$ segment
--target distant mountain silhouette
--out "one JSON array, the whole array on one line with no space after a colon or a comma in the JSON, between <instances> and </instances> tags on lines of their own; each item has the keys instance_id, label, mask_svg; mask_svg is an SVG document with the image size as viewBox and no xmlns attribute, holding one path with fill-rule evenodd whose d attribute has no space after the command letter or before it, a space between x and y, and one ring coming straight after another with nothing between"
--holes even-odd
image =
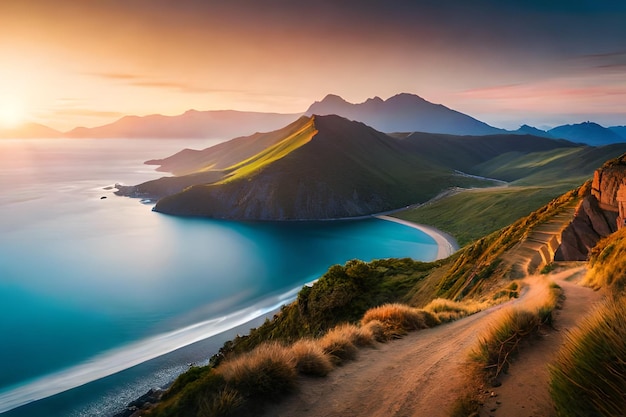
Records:
<instances>
[{"instance_id":1,"label":"distant mountain silhouette","mask_svg":"<svg viewBox=\"0 0 626 417\"><path fill-rule=\"evenodd\" d=\"M448 108L442 105L431 103L416 95L404 93L392 97L384 101L378 97L371 98L360 104L353 104L336 95L329 94L322 101L313 103L306 112L305 115L326 115L335 114L356 121L362 122L380 131L387 132L412 132L416 131L432 133L441 133L461 135L485 135L505 132L462 113Z\"/></svg>"},{"instance_id":2,"label":"distant mountain silhouette","mask_svg":"<svg viewBox=\"0 0 626 417\"><path fill-rule=\"evenodd\" d=\"M65 136L77 138L231 138L235 136L249 135L255 132L275 130L297 119L301 114L284 114L274 113L244 112L231 110L203 111L189 110L183 114L175 116L154 115L144 116L126 116L110 124L93 128L80 127L67 132Z\"/></svg>"},{"instance_id":3,"label":"distant mountain silhouette","mask_svg":"<svg viewBox=\"0 0 626 417\"><path fill-rule=\"evenodd\" d=\"M610 129L610 130L624 138L624 141L626 141L626 126L613 126L608 128Z\"/></svg>"},{"instance_id":4,"label":"distant mountain silhouette","mask_svg":"<svg viewBox=\"0 0 626 417\"><path fill-rule=\"evenodd\" d=\"M15 128L7 129L0 129L0 139L15 138L15 139L38 138L58 138L62 136L62 133L56 130L37 123L27 123L23 125Z\"/></svg>"},{"instance_id":5,"label":"distant mountain silhouette","mask_svg":"<svg viewBox=\"0 0 626 417\"><path fill-rule=\"evenodd\" d=\"M483 136L458 136L418 132L399 138L384 134L360 122L351 121L336 115L304 117L281 129L273 132L237 138L201 151L185 150L165 159L148 162L161 165L161 169L177 172L178 176L162 178L134 186L118 186L118 194L136 197L159 199L154 210L170 214L244 220L279 220L324 219L361 216L394 209L426 201L449 187L475 186L486 181L459 174L456 170L488 176L481 167L500 157L511 160L533 152L551 151L555 149L586 148L566 141L523 135L506 134ZM513 171L507 178L517 179Z\"/></svg>"},{"instance_id":6,"label":"distant mountain silhouette","mask_svg":"<svg viewBox=\"0 0 626 417\"><path fill-rule=\"evenodd\" d=\"M511 132L517 134L523 134L537 136L541 137L554 138L551 134L546 131L525 124L515 131Z\"/></svg>"},{"instance_id":7,"label":"distant mountain silhouette","mask_svg":"<svg viewBox=\"0 0 626 417\"><path fill-rule=\"evenodd\" d=\"M624 142L626 141L626 139L614 131L610 129L593 122L583 122L585 123L558 126L548 131L549 134L556 138L562 138L573 142L586 144L596 146Z\"/></svg>"}]
</instances>

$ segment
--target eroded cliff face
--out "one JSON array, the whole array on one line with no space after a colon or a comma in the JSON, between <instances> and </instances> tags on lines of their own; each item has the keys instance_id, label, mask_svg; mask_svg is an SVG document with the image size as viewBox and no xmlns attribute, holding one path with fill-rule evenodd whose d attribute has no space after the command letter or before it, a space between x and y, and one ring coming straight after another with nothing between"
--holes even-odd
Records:
<instances>
[{"instance_id":1,"label":"eroded cliff face","mask_svg":"<svg viewBox=\"0 0 626 417\"><path fill-rule=\"evenodd\" d=\"M608 162L595 172L590 187L583 187L584 196L577 209L574 219L563 232L561 245L555 254L554 261L571 260L587 260L590 249L594 247L600 239L612 233L625 226L626 216L626 154Z\"/></svg>"}]
</instances>

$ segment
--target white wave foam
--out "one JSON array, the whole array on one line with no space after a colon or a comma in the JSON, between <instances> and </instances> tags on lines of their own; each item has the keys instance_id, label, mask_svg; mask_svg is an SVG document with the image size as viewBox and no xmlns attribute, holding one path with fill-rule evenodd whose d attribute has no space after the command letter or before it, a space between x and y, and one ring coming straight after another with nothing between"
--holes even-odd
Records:
<instances>
[{"instance_id":1,"label":"white wave foam","mask_svg":"<svg viewBox=\"0 0 626 417\"><path fill-rule=\"evenodd\" d=\"M104 353L76 366L51 374L44 376L26 384L0 393L0 413L52 396L113 374L223 332L243 324L277 309L281 306L295 300L297 294L301 287L297 287L287 292L264 300L254 305L225 316L201 322L173 331L148 338Z\"/></svg>"}]
</instances>

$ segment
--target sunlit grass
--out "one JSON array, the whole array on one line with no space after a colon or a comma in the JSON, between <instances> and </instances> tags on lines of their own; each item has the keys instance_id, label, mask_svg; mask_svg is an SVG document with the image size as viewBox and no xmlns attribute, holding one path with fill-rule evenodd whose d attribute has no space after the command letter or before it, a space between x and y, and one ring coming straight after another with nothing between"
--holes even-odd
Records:
<instances>
[{"instance_id":1,"label":"sunlit grass","mask_svg":"<svg viewBox=\"0 0 626 417\"><path fill-rule=\"evenodd\" d=\"M284 394L295 390L297 373L294 359L289 347L276 343L267 343L246 354L225 362L217 368L217 372L224 377L227 383L248 398L268 399L272 400L280 398Z\"/></svg>"},{"instance_id":2,"label":"sunlit grass","mask_svg":"<svg viewBox=\"0 0 626 417\"><path fill-rule=\"evenodd\" d=\"M300 374L315 376L325 376L332 371L333 367L332 359L328 353L324 351L324 350L318 341L309 339L301 339L293 344L291 347L291 351L296 365L296 369Z\"/></svg>"},{"instance_id":3,"label":"sunlit grass","mask_svg":"<svg viewBox=\"0 0 626 417\"><path fill-rule=\"evenodd\" d=\"M459 319L466 316L473 314L485 308L487 304L474 301L467 301L459 302L441 298L437 298L426 305L423 309L434 314L440 322L447 322Z\"/></svg>"},{"instance_id":4,"label":"sunlit grass","mask_svg":"<svg viewBox=\"0 0 626 417\"><path fill-rule=\"evenodd\" d=\"M384 326L386 338L394 338L402 336L411 331L428 328L441 323L433 313L401 304L386 304L381 306L370 309L364 315L361 321L362 325L366 325L372 321L378 321Z\"/></svg>"},{"instance_id":5,"label":"sunlit grass","mask_svg":"<svg viewBox=\"0 0 626 417\"><path fill-rule=\"evenodd\" d=\"M606 301L584 320L580 327L569 334L555 361L550 368L551 377L550 390L559 416L565 417L584 416L607 416L616 417L625 415L626 403L626 296Z\"/></svg>"}]
</instances>

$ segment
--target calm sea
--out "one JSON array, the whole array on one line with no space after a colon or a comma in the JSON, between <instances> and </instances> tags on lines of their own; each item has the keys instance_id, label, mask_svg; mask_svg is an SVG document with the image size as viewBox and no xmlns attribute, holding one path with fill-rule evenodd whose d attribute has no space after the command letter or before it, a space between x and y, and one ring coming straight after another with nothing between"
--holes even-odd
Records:
<instances>
[{"instance_id":1,"label":"calm sea","mask_svg":"<svg viewBox=\"0 0 626 417\"><path fill-rule=\"evenodd\" d=\"M191 363L204 363L234 332L244 332L282 304L293 299L299 287L319 277L329 266L355 258L366 260L391 257L409 257L426 261L435 257L436 247L431 238L412 228L377 219L352 221L287 223L245 223L171 217L150 211L152 206L133 199L115 196L109 187L117 182L132 184L163 176L141 162L167 156L185 147L201 149L218 142L203 140L0 140L0 412L10 416L107 416L150 388L167 383Z\"/></svg>"}]
</instances>

